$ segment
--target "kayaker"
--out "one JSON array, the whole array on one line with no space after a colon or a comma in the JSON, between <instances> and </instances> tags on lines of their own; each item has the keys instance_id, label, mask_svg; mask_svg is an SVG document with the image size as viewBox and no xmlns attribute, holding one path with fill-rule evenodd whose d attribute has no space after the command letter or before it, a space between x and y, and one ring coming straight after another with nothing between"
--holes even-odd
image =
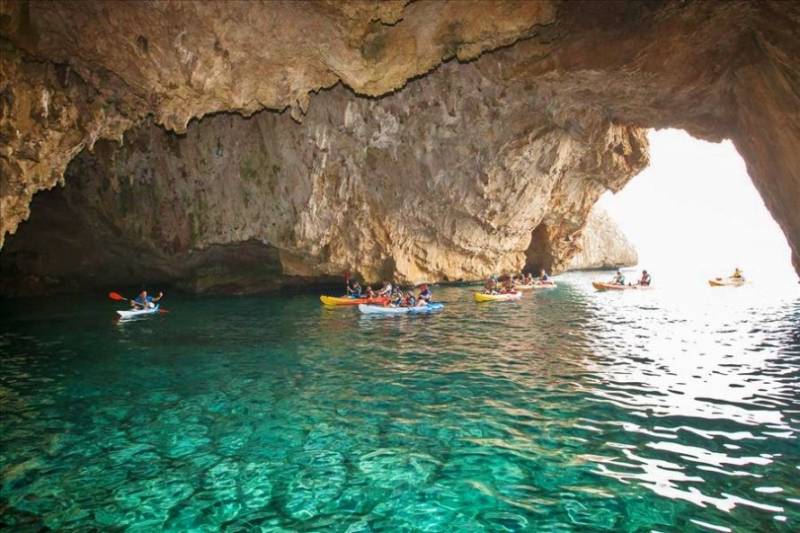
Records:
<instances>
[{"instance_id":1,"label":"kayaker","mask_svg":"<svg viewBox=\"0 0 800 533\"><path fill-rule=\"evenodd\" d=\"M409 289L406 293L405 298L403 302L403 305L407 307L415 307L416 305L416 299L412 291L410 290Z\"/></svg>"},{"instance_id":2,"label":"kayaker","mask_svg":"<svg viewBox=\"0 0 800 533\"><path fill-rule=\"evenodd\" d=\"M427 284L420 285L420 292L418 296L418 301L428 303L432 297L432 293L429 288Z\"/></svg>"},{"instance_id":3,"label":"kayaker","mask_svg":"<svg viewBox=\"0 0 800 533\"><path fill-rule=\"evenodd\" d=\"M545 270L546 269L541 269L540 274L540 281L544 282L549 281L549 277Z\"/></svg>"},{"instance_id":4,"label":"kayaker","mask_svg":"<svg viewBox=\"0 0 800 533\"><path fill-rule=\"evenodd\" d=\"M515 292L513 277L508 277L504 282L503 288L504 292L508 293L512 293Z\"/></svg>"},{"instance_id":5,"label":"kayaker","mask_svg":"<svg viewBox=\"0 0 800 533\"><path fill-rule=\"evenodd\" d=\"M529 272L528 272L525 277L525 283L526 285L530 285L533 284L534 280L533 275Z\"/></svg>"},{"instance_id":6,"label":"kayaker","mask_svg":"<svg viewBox=\"0 0 800 533\"><path fill-rule=\"evenodd\" d=\"M613 284L621 285L625 285L625 278L621 271L619 269L612 281Z\"/></svg>"},{"instance_id":7,"label":"kayaker","mask_svg":"<svg viewBox=\"0 0 800 533\"><path fill-rule=\"evenodd\" d=\"M495 278L492 277L488 278L484 286L484 292L487 294L492 294L497 291L496 290L496 283Z\"/></svg>"},{"instance_id":8,"label":"kayaker","mask_svg":"<svg viewBox=\"0 0 800 533\"><path fill-rule=\"evenodd\" d=\"M641 286L650 286L651 282L651 277L649 273L645 270L643 270L642 273L641 277L638 283Z\"/></svg>"},{"instance_id":9,"label":"kayaker","mask_svg":"<svg viewBox=\"0 0 800 533\"><path fill-rule=\"evenodd\" d=\"M743 274L741 270L737 267L734 272L731 278L735 280L744 280Z\"/></svg>"},{"instance_id":10,"label":"kayaker","mask_svg":"<svg viewBox=\"0 0 800 533\"><path fill-rule=\"evenodd\" d=\"M366 295L366 297L372 299L372 298L376 298L376 294L374 290L373 290L371 286L367 286Z\"/></svg>"},{"instance_id":11,"label":"kayaker","mask_svg":"<svg viewBox=\"0 0 800 533\"><path fill-rule=\"evenodd\" d=\"M138 309L153 308L155 303L157 303L163 296L163 292L159 292L159 295L156 297L148 296L148 295L146 290L142 290L140 294L137 297L130 301L131 305L134 309Z\"/></svg>"},{"instance_id":12,"label":"kayaker","mask_svg":"<svg viewBox=\"0 0 800 533\"><path fill-rule=\"evenodd\" d=\"M397 288L392 292L390 302L392 306L397 307L401 306L403 301L403 297L401 291L397 290Z\"/></svg>"},{"instance_id":13,"label":"kayaker","mask_svg":"<svg viewBox=\"0 0 800 533\"><path fill-rule=\"evenodd\" d=\"M392 283L388 281L384 281L382 288L378 291L378 295L382 297L391 297L391 296L393 292L393 288Z\"/></svg>"},{"instance_id":14,"label":"kayaker","mask_svg":"<svg viewBox=\"0 0 800 533\"><path fill-rule=\"evenodd\" d=\"M353 280L348 287L347 291L349 296L353 298L360 298L361 296L362 289L359 282L357 280Z\"/></svg>"}]
</instances>

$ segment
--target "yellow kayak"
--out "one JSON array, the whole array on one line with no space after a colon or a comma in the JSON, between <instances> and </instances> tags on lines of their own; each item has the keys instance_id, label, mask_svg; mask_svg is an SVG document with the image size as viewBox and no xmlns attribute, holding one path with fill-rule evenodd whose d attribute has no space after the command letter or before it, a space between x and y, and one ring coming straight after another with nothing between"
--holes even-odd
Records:
<instances>
[{"instance_id":1,"label":"yellow kayak","mask_svg":"<svg viewBox=\"0 0 800 533\"><path fill-rule=\"evenodd\" d=\"M474 293L474 298L476 302L483 302L506 301L519 300L522 296L522 292L518 291L512 293L496 294Z\"/></svg>"},{"instance_id":2,"label":"yellow kayak","mask_svg":"<svg viewBox=\"0 0 800 533\"><path fill-rule=\"evenodd\" d=\"M708 280L710 287L716 287L729 286L738 287L743 285L747 282L743 279L725 278L727 279L718 278Z\"/></svg>"},{"instance_id":3,"label":"yellow kayak","mask_svg":"<svg viewBox=\"0 0 800 533\"><path fill-rule=\"evenodd\" d=\"M345 296L343 297L338 297L323 295L319 297L322 304L330 306L357 305L361 304L384 305L388 304L389 298L380 297L382 298L353 298Z\"/></svg>"}]
</instances>

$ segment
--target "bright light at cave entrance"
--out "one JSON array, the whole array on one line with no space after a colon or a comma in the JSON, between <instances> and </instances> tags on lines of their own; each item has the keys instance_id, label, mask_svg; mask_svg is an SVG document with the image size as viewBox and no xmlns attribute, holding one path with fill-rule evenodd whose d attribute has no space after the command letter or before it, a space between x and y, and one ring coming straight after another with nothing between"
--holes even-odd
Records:
<instances>
[{"instance_id":1,"label":"bright light at cave entrance","mask_svg":"<svg viewBox=\"0 0 800 533\"><path fill-rule=\"evenodd\" d=\"M731 142L711 143L699 140L680 130L651 130L649 134L651 165L617 194L606 193L600 203L620 225L639 252L640 266L656 272L659 278L699 279L726 274L739 266L763 282L768 280L772 283L796 283L796 276L791 266L789 247L782 232L768 211L748 175L745 164Z\"/></svg>"}]
</instances>

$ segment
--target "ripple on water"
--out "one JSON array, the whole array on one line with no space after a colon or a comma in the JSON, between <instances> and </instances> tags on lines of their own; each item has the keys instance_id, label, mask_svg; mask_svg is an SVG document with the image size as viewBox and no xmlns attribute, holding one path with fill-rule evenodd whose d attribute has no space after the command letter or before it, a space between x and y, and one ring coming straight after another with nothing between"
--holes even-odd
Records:
<instances>
[{"instance_id":1,"label":"ripple on water","mask_svg":"<svg viewBox=\"0 0 800 533\"><path fill-rule=\"evenodd\" d=\"M214 531L397 531L568 531L797 530L800 526L800 445L800 294L696 293L603 294L592 291L585 276L570 275L555 290L530 294L509 305L475 305L466 289L436 290L448 307L436 316L361 319L355 309L321 309L315 297L175 299L171 315L116 327L101 308L95 318L48 320L58 301L20 313L0 310L0 506L3 524L13 530L36 529Z\"/></svg>"}]
</instances>

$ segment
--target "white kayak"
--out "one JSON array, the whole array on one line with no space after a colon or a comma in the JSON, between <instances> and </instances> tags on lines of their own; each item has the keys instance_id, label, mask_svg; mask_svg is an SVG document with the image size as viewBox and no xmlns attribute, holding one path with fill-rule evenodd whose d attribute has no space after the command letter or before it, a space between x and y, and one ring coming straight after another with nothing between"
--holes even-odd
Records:
<instances>
[{"instance_id":1,"label":"white kayak","mask_svg":"<svg viewBox=\"0 0 800 533\"><path fill-rule=\"evenodd\" d=\"M160 304L156 304L153 308L146 309L128 310L118 310L117 312L121 319L128 319L146 315L154 314L159 312Z\"/></svg>"},{"instance_id":2,"label":"white kayak","mask_svg":"<svg viewBox=\"0 0 800 533\"><path fill-rule=\"evenodd\" d=\"M384 306L364 304L358 304L359 311L365 314L397 315L404 314L416 314L427 313L443 309L445 304L439 303L431 303L424 306L406 307L400 307Z\"/></svg>"}]
</instances>

